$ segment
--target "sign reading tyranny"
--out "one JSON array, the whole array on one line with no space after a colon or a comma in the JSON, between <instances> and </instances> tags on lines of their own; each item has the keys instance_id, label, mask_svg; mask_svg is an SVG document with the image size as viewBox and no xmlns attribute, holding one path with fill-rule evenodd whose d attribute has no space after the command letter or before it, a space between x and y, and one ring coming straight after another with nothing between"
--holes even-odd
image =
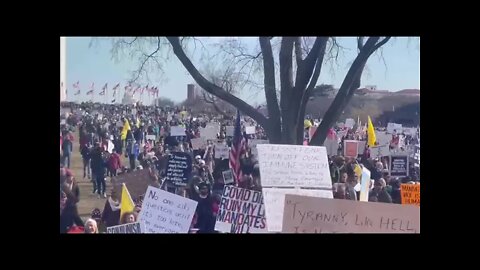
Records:
<instances>
[{"instance_id":1,"label":"sign reading tyranny","mask_svg":"<svg viewBox=\"0 0 480 270\"><path fill-rule=\"evenodd\" d=\"M107 227L107 234L140 234L142 233L141 224L140 222L134 222L136 223L132 223L115 226L109 227Z\"/></svg>"},{"instance_id":2,"label":"sign reading tyranny","mask_svg":"<svg viewBox=\"0 0 480 270\"><path fill-rule=\"evenodd\" d=\"M285 200L285 211L283 217L283 223L282 232L291 233L420 233L420 207L409 205L404 205L368 202L359 202L348 200L327 199L323 198L292 195L287 194Z\"/></svg>"}]
</instances>

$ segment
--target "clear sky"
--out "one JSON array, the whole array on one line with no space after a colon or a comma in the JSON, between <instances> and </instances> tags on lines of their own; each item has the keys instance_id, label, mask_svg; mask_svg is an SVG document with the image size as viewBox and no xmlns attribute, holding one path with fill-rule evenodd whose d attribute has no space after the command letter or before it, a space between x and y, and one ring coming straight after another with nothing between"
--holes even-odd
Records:
<instances>
[{"instance_id":1,"label":"clear sky","mask_svg":"<svg viewBox=\"0 0 480 270\"><path fill-rule=\"evenodd\" d=\"M68 90L67 101L88 101L92 97L85 95L93 81L95 85L94 101L101 102L112 102L112 87L120 82L121 86L120 97L117 96L117 102L123 95L123 88L131 77L131 71L138 68L139 63L125 56L118 61L113 60L111 50L112 46L110 41L101 41L95 46L89 46L92 38L84 37L67 37L67 84ZM383 56L385 63L381 59L378 53L371 56L367 63L367 67L362 78L362 86L369 85L376 85L377 89L395 91L406 89L420 89L420 38L411 38L399 37L391 40L383 46ZM150 76L150 85L159 86L159 96L169 98L176 102L184 101L187 96L187 84L195 82L177 58L172 54L164 66L162 75ZM356 53L356 40L352 38L339 38L338 42L345 48L340 53L336 64L325 64L317 84L331 84L339 88L350 64L354 60ZM263 103L265 99L263 92L249 90L237 95L251 104ZM206 64L221 67L221 61L217 58L212 62L199 58L198 48L192 62L201 70ZM211 45L222 41L226 38L200 38L206 47L204 52L212 54L219 48ZM258 38L243 37L238 39L253 53L259 51ZM81 94L74 97L73 83L80 81ZM102 86L108 82L108 97L98 95ZM143 103L150 103L146 92L143 96ZM193 52L193 45L190 44L187 50ZM257 80L263 83L263 76L258 76ZM146 85L148 81L144 81L141 85Z\"/></svg>"}]
</instances>

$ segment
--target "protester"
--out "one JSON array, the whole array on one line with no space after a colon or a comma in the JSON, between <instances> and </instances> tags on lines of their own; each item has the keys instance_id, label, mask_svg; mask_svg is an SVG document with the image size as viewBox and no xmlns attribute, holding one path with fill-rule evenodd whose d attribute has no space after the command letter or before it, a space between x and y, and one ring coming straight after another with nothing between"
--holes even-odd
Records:
<instances>
[{"instance_id":1,"label":"protester","mask_svg":"<svg viewBox=\"0 0 480 270\"><path fill-rule=\"evenodd\" d=\"M137 216L135 212L127 212L125 213L124 213L121 220L121 224L124 224L133 223L137 221Z\"/></svg>"},{"instance_id":2,"label":"protester","mask_svg":"<svg viewBox=\"0 0 480 270\"><path fill-rule=\"evenodd\" d=\"M85 227L84 227L86 235L87 234L98 234L99 232L97 225L97 222L93 219L88 219L85 223Z\"/></svg>"},{"instance_id":3,"label":"protester","mask_svg":"<svg viewBox=\"0 0 480 270\"><path fill-rule=\"evenodd\" d=\"M384 179L380 177L380 179L375 181L373 190L370 191L369 196L369 202L374 196L378 202L388 203L392 203L392 199L391 197L385 189L386 184Z\"/></svg>"},{"instance_id":4,"label":"protester","mask_svg":"<svg viewBox=\"0 0 480 270\"><path fill-rule=\"evenodd\" d=\"M210 189L207 183L202 182L198 186L199 190L199 194L194 198L198 203L196 210L197 222L194 227L198 229L198 233L213 233L215 225L214 206L214 202L213 198L210 193Z\"/></svg>"}]
</instances>

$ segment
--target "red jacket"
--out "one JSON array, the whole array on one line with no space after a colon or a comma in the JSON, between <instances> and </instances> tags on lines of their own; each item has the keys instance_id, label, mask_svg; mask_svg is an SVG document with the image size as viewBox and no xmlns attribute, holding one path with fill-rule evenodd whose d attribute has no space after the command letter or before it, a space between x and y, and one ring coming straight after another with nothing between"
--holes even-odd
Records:
<instances>
[{"instance_id":1,"label":"red jacket","mask_svg":"<svg viewBox=\"0 0 480 270\"><path fill-rule=\"evenodd\" d=\"M120 156L116 153L115 152L111 154L109 159L108 162L108 167L112 170L119 170L117 169L121 168Z\"/></svg>"}]
</instances>

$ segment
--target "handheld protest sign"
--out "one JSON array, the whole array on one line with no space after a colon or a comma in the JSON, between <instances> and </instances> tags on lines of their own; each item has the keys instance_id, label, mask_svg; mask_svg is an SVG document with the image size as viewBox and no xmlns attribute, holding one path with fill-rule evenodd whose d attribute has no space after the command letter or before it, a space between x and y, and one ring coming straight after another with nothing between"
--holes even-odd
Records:
<instances>
[{"instance_id":1,"label":"handheld protest sign","mask_svg":"<svg viewBox=\"0 0 480 270\"><path fill-rule=\"evenodd\" d=\"M226 185L230 185L234 183L233 174L230 168L229 170L225 171L222 172L222 175L224 180L224 184Z\"/></svg>"},{"instance_id":2,"label":"handheld protest sign","mask_svg":"<svg viewBox=\"0 0 480 270\"><path fill-rule=\"evenodd\" d=\"M226 185L223 191L218 214L216 218L215 230L223 232L234 233L267 233L266 225L265 210L262 196L262 192L240 188L230 185Z\"/></svg>"},{"instance_id":3,"label":"handheld protest sign","mask_svg":"<svg viewBox=\"0 0 480 270\"><path fill-rule=\"evenodd\" d=\"M187 153L183 152L172 152L168 159L166 175L167 181L171 182L176 186L187 186L190 176L192 169L192 160L191 156Z\"/></svg>"},{"instance_id":4,"label":"handheld protest sign","mask_svg":"<svg viewBox=\"0 0 480 270\"><path fill-rule=\"evenodd\" d=\"M139 234L143 233L142 226L140 222L133 222L135 223L130 223L116 226L108 227L107 228L107 234Z\"/></svg>"},{"instance_id":5,"label":"handheld protest sign","mask_svg":"<svg viewBox=\"0 0 480 270\"><path fill-rule=\"evenodd\" d=\"M413 205L420 206L420 185L418 184L401 184L401 201L402 205Z\"/></svg>"},{"instance_id":6,"label":"handheld protest sign","mask_svg":"<svg viewBox=\"0 0 480 270\"><path fill-rule=\"evenodd\" d=\"M390 168L389 174L390 176L401 177L407 177L409 174L409 156L407 155L391 155L390 160L389 168Z\"/></svg>"},{"instance_id":7,"label":"handheld protest sign","mask_svg":"<svg viewBox=\"0 0 480 270\"><path fill-rule=\"evenodd\" d=\"M412 205L404 205L370 202L360 202L348 200L327 199L323 198L292 195L286 195L285 202L285 208L282 231L286 233L420 233L420 208Z\"/></svg>"},{"instance_id":8,"label":"handheld protest sign","mask_svg":"<svg viewBox=\"0 0 480 270\"><path fill-rule=\"evenodd\" d=\"M144 233L188 233L190 229L193 217L198 203L192 200L151 186L147 190L142 206L142 210L140 213L139 221L144 224L145 228Z\"/></svg>"}]
</instances>

